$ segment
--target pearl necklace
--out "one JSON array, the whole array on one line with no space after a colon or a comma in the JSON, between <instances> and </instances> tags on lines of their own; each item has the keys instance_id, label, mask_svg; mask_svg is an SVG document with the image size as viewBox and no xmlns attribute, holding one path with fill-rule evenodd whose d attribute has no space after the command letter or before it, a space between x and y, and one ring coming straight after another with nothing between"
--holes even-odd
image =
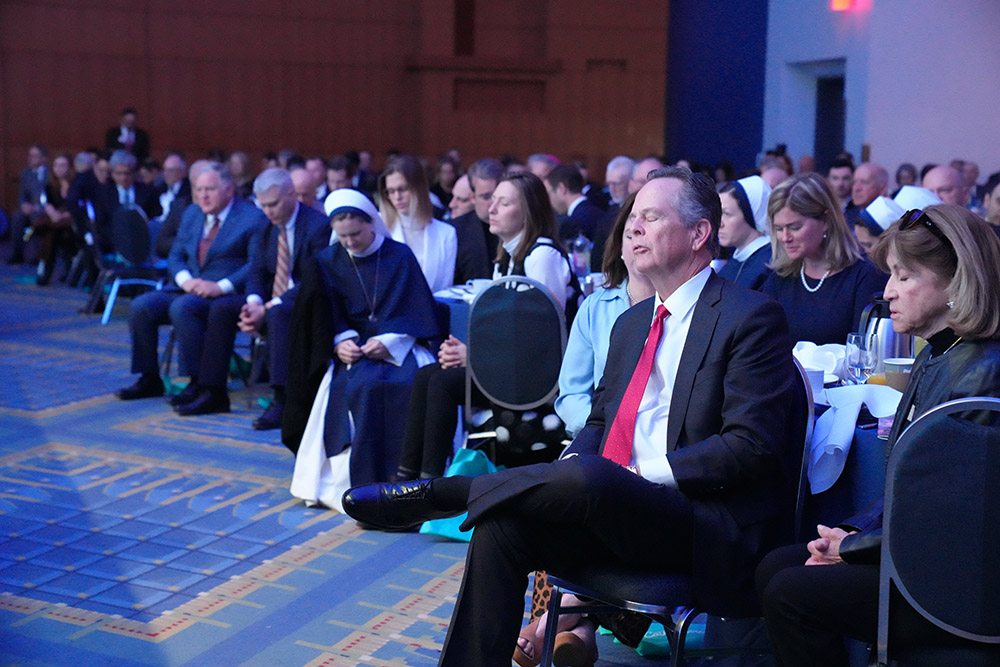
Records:
<instances>
[{"instance_id":1,"label":"pearl necklace","mask_svg":"<svg viewBox=\"0 0 1000 667\"><path fill-rule=\"evenodd\" d=\"M631 293L627 281L626 284L626 291L630 306L634 305L635 301Z\"/></svg>"},{"instance_id":2,"label":"pearl necklace","mask_svg":"<svg viewBox=\"0 0 1000 667\"><path fill-rule=\"evenodd\" d=\"M804 269L804 264L800 266L800 277L803 287L810 293L815 293L821 288L825 280L831 272L829 268L820 279L818 284L814 287L810 287L806 280Z\"/></svg>"}]
</instances>

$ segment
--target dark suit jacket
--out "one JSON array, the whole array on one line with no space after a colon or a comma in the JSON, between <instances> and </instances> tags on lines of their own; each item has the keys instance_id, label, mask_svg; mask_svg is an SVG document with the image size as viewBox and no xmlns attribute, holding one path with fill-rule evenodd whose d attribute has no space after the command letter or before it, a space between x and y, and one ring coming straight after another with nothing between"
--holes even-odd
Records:
<instances>
[{"instance_id":1,"label":"dark suit jacket","mask_svg":"<svg viewBox=\"0 0 1000 667\"><path fill-rule=\"evenodd\" d=\"M36 171L26 167L21 173L20 178L18 200L19 204L24 203L39 204L40 195L43 191L45 186L45 182L39 180ZM47 176L51 167L46 165L46 174Z\"/></svg>"},{"instance_id":2,"label":"dark suit jacket","mask_svg":"<svg viewBox=\"0 0 1000 667\"><path fill-rule=\"evenodd\" d=\"M766 296L733 285L713 274L697 301L683 349L672 394L667 439L668 459L680 491L692 502L694 514L693 583L697 603L710 612L725 615L752 613L756 606L753 593L753 574L758 561L767 551L791 539L795 491L801 459L806 409L803 386L793 363L786 319L779 304ZM567 452L599 454L639 358L652 320L654 298L638 304L619 317L613 329L605 374L594 394L592 415ZM654 526L636 526L647 531Z\"/></svg>"},{"instance_id":3,"label":"dark suit jacket","mask_svg":"<svg viewBox=\"0 0 1000 667\"><path fill-rule=\"evenodd\" d=\"M118 189L113 179L109 179L105 184L97 186L93 203L95 211L94 229L96 244L102 253L109 253L114 251L114 247L112 235L112 215L120 206ZM158 206L153 195L153 189L148 185L137 180L134 184L136 205L142 209L148 217L154 217L154 211Z\"/></svg>"},{"instance_id":4,"label":"dark suit jacket","mask_svg":"<svg viewBox=\"0 0 1000 667\"><path fill-rule=\"evenodd\" d=\"M155 244L155 252L157 256L164 258L168 257L172 244L178 233L183 216L187 208L193 205L189 181L185 178L186 190L183 186L171 205L169 213L161 222Z\"/></svg>"},{"instance_id":5,"label":"dark suit jacket","mask_svg":"<svg viewBox=\"0 0 1000 667\"><path fill-rule=\"evenodd\" d=\"M456 219L446 221L456 229L457 237L457 252L454 284L459 285L464 284L469 280L477 278L489 278L492 274L492 267L488 253L486 235L482 222L474 210Z\"/></svg>"},{"instance_id":6,"label":"dark suit jacket","mask_svg":"<svg viewBox=\"0 0 1000 667\"><path fill-rule=\"evenodd\" d=\"M138 159L140 163L149 156L150 150L150 140L147 132L140 128L135 128L135 142L130 152ZM110 151L127 148L119 141L121 130L121 125L109 128L105 135L105 148Z\"/></svg>"},{"instance_id":7,"label":"dark suit jacket","mask_svg":"<svg viewBox=\"0 0 1000 667\"><path fill-rule=\"evenodd\" d=\"M325 216L319 213L315 209L297 204L298 210L294 228L293 254L291 272L295 285L282 296L283 302L293 299L298 289L306 263L312 260L316 253L329 245L330 229ZM253 261L247 277L246 294L257 294L266 302L270 300L276 270L277 260L279 229L270 223L254 241Z\"/></svg>"},{"instance_id":8,"label":"dark suit jacket","mask_svg":"<svg viewBox=\"0 0 1000 667\"><path fill-rule=\"evenodd\" d=\"M242 292L251 262L251 241L263 232L269 222L262 212L254 204L234 198L231 209L208 251L204 266L198 266L198 251L206 216L197 206L191 205L184 211L179 231L168 257L168 270L171 278L181 271L186 269L192 276L218 282L223 279L229 279L238 294Z\"/></svg>"},{"instance_id":9,"label":"dark suit jacket","mask_svg":"<svg viewBox=\"0 0 1000 667\"><path fill-rule=\"evenodd\" d=\"M171 203L171 211L173 211L176 203L182 202L180 207L182 211L192 200L191 185L189 180L186 176L182 181L173 203ZM165 182L162 182L153 187L153 202L151 205L155 216L160 217L164 214L159 201L160 196L166 192L168 187Z\"/></svg>"},{"instance_id":10,"label":"dark suit jacket","mask_svg":"<svg viewBox=\"0 0 1000 667\"><path fill-rule=\"evenodd\" d=\"M593 242L595 231L604 216L605 212L585 198L574 210L572 214L562 220L559 226L559 236L562 241L571 240L577 237L581 233Z\"/></svg>"}]
</instances>

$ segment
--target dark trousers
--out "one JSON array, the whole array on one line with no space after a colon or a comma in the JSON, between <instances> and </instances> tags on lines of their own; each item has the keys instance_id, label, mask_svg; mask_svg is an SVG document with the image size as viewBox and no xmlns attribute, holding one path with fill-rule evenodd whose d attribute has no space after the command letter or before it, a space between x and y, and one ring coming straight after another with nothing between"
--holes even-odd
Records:
<instances>
[{"instance_id":1,"label":"dark trousers","mask_svg":"<svg viewBox=\"0 0 1000 667\"><path fill-rule=\"evenodd\" d=\"M439 665L446 666L509 666L522 619L527 574L535 569L559 572L560 567L589 561L682 573L691 571L692 509L686 497L676 489L646 481L605 458L585 454L554 462L511 469L473 480L469 508L476 524L467 558L465 573Z\"/></svg>"},{"instance_id":2,"label":"dark trousers","mask_svg":"<svg viewBox=\"0 0 1000 667\"><path fill-rule=\"evenodd\" d=\"M282 303L274 306L267 311L266 322L266 330L268 343L270 383L274 387L283 387L287 384L289 355L289 338L292 313L294 301L290 299L283 299Z\"/></svg>"},{"instance_id":3,"label":"dark trousers","mask_svg":"<svg viewBox=\"0 0 1000 667\"><path fill-rule=\"evenodd\" d=\"M211 301L208 310L203 344L197 372L198 383L203 386L221 389L228 384L229 367L238 326L239 315L246 298L241 295L232 294L221 296Z\"/></svg>"},{"instance_id":4,"label":"dark trousers","mask_svg":"<svg viewBox=\"0 0 1000 667\"><path fill-rule=\"evenodd\" d=\"M200 371L206 331L210 313L215 302L223 303L220 299L239 299L240 297L221 297L216 300L174 290L163 290L146 293L130 301L128 318L132 344L132 357L131 370L135 373L158 373L158 326L171 323L175 328L181 374L197 375ZM230 342L229 351L225 356L227 367L231 349Z\"/></svg>"},{"instance_id":5,"label":"dark trousers","mask_svg":"<svg viewBox=\"0 0 1000 667\"><path fill-rule=\"evenodd\" d=\"M758 567L756 582L777 664L781 667L815 666L845 667L849 664L844 637L874 644L877 638L879 594L879 565L843 564L820 566L804 566L809 555L805 545L792 545L775 550L766 556ZM969 645L937 628L921 617L894 591L891 601L890 645L969 647ZM980 664L952 657L945 664Z\"/></svg>"},{"instance_id":6,"label":"dark trousers","mask_svg":"<svg viewBox=\"0 0 1000 667\"><path fill-rule=\"evenodd\" d=\"M444 474L446 462L452 453L453 438L457 427L457 410L464 402L466 371L464 367L444 369L437 363L422 367L417 371L413 383L399 468L415 477L439 477Z\"/></svg>"}]
</instances>

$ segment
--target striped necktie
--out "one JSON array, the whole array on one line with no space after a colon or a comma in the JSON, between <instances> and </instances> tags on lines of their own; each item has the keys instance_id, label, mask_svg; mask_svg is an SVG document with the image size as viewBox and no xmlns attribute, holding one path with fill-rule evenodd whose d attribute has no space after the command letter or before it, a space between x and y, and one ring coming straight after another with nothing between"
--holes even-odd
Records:
<instances>
[{"instance_id":1,"label":"striped necktie","mask_svg":"<svg viewBox=\"0 0 1000 667\"><path fill-rule=\"evenodd\" d=\"M275 274L272 291L272 298L279 298L287 291L288 287L289 278L290 256L288 244L287 231L284 225L279 226L278 246Z\"/></svg>"}]
</instances>

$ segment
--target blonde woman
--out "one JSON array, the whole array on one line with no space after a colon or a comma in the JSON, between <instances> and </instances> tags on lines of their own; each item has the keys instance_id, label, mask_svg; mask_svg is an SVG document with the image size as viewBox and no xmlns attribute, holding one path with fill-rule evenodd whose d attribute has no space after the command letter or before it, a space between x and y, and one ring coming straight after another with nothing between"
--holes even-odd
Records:
<instances>
[{"instance_id":1,"label":"blonde woman","mask_svg":"<svg viewBox=\"0 0 1000 667\"><path fill-rule=\"evenodd\" d=\"M390 159L379 178L378 189L380 212L394 240L406 244L416 257L431 291L435 292L453 285L457 252L457 235L454 227L433 217L426 172L420 162L414 156L402 155Z\"/></svg>"},{"instance_id":2,"label":"blonde woman","mask_svg":"<svg viewBox=\"0 0 1000 667\"><path fill-rule=\"evenodd\" d=\"M848 226L838 203L826 180L816 173L805 173L786 179L773 190L768 203L768 215L771 221L772 274L763 284L761 291L772 296L784 307L793 341L811 341L817 344L844 343L848 333L857 330L862 311L885 286L888 277L864 258L858 243Z\"/></svg>"}]
</instances>

